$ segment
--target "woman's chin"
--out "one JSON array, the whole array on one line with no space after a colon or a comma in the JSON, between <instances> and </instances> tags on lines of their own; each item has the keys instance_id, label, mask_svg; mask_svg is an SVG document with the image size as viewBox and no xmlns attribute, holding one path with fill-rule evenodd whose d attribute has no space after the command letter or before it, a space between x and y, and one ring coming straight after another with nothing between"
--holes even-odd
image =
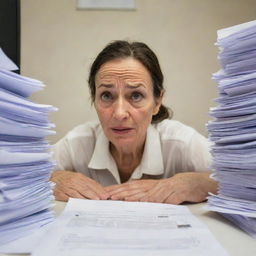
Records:
<instances>
[{"instance_id":1,"label":"woman's chin","mask_svg":"<svg viewBox=\"0 0 256 256\"><path fill-rule=\"evenodd\" d=\"M130 148L134 148L134 145L136 148L136 144L137 144L135 139L134 138L124 137L120 137L118 138L114 138L116 139L112 140L112 145L113 143L116 148L126 148L126 149Z\"/></svg>"}]
</instances>

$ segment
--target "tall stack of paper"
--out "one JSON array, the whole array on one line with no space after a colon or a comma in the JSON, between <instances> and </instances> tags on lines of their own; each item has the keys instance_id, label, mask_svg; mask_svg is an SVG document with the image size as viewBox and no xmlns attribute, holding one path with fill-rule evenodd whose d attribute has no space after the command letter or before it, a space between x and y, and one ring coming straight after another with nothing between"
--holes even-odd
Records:
<instances>
[{"instance_id":1,"label":"tall stack of paper","mask_svg":"<svg viewBox=\"0 0 256 256\"><path fill-rule=\"evenodd\" d=\"M212 150L214 175L219 182L219 191L218 195L209 197L209 209L219 212L250 234L256 238L256 21L252 21L247 23L224 29L218 31L218 37L217 44L220 48L220 52L218 56L222 69L212 76L218 83L219 96L216 100L218 107L210 109L210 115L216 118L208 123L208 129L211 141L213 142Z\"/></svg>"},{"instance_id":2,"label":"tall stack of paper","mask_svg":"<svg viewBox=\"0 0 256 256\"><path fill-rule=\"evenodd\" d=\"M32 93L42 89L44 85L39 81L22 76L10 71L12 64L7 60L2 51L0 51L0 245L2 245L30 233L37 228L52 221L53 217L52 212L49 210L51 201L53 199L51 186L49 178L53 165L49 151L49 144L44 137L55 132L48 130L54 126L49 122L47 117L49 112L55 110L52 106L38 104L34 103L27 99Z\"/></svg>"}]
</instances>

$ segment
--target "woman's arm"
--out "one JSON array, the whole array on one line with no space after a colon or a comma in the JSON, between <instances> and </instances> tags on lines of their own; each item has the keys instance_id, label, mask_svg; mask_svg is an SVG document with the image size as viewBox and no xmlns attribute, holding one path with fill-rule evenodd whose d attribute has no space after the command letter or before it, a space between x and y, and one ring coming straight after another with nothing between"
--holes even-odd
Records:
<instances>
[{"instance_id":1,"label":"woman's arm","mask_svg":"<svg viewBox=\"0 0 256 256\"><path fill-rule=\"evenodd\" d=\"M106 199L110 196L101 185L87 176L88 162L93 151L92 141L94 141L93 132L94 126L89 123L77 127L71 131L63 138L56 143L53 148L53 156L56 165L55 170L52 174L50 180L55 183L54 193L56 200L67 201L69 197L77 198L98 199ZM79 169L85 170L83 174L77 171L79 165Z\"/></svg>"},{"instance_id":2,"label":"woman's arm","mask_svg":"<svg viewBox=\"0 0 256 256\"><path fill-rule=\"evenodd\" d=\"M54 171L51 176L50 180L55 183L54 192L55 199L61 201L68 201L69 197L76 198L82 198L98 200L101 199L105 200L109 198L109 194L105 190L100 184L93 180L80 173L64 170L60 171Z\"/></svg>"},{"instance_id":3,"label":"woman's arm","mask_svg":"<svg viewBox=\"0 0 256 256\"><path fill-rule=\"evenodd\" d=\"M160 202L174 204L179 204L185 202L194 202L196 203L204 201L208 195L209 192L216 194L217 193L218 183L214 180L209 177L211 172L188 172L184 173L179 173L170 178L165 179L161 180L156 186L149 191L147 195L141 198L142 201L156 202Z\"/></svg>"},{"instance_id":4,"label":"woman's arm","mask_svg":"<svg viewBox=\"0 0 256 256\"><path fill-rule=\"evenodd\" d=\"M176 204L180 204L184 202L201 202L205 200L209 192L213 193L217 193L217 182L209 177L212 172L187 172L183 173L179 173L170 178L158 180L140 180L132 181L119 185L115 185L104 188L110 194L110 198L116 200L138 201L149 202L165 203Z\"/></svg>"}]
</instances>

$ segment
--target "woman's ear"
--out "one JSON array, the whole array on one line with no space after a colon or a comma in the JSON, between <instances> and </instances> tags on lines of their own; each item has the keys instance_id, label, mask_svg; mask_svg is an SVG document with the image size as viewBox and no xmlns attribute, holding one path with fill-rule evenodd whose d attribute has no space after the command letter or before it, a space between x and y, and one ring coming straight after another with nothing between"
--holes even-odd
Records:
<instances>
[{"instance_id":1,"label":"woman's ear","mask_svg":"<svg viewBox=\"0 0 256 256\"><path fill-rule=\"evenodd\" d=\"M162 90L159 97L155 97L155 106L153 110L153 115L156 115L159 111L160 107L162 103L163 96L165 92L166 91Z\"/></svg>"}]
</instances>

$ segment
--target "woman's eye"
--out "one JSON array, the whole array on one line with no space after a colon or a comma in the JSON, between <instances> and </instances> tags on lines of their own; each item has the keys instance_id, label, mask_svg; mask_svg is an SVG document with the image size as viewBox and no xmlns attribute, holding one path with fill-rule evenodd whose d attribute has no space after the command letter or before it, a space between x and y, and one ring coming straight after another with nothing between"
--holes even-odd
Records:
<instances>
[{"instance_id":1,"label":"woman's eye","mask_svg":"<svg viewBox=\"0 0 256 256\"><path fill-rule=\"evenodd\" d=\"M133 92L131 96L132 101L137 102L141 100L142 100L143 96L141 93L137 92Z\"/></svg>"},{"instance_id":2,"label":"woman's eye","mask_svg":"<svg viewBox=\"0 0 256 256\"><path fill-rule=\"evenodd\" d=\"M111 101L113 98L111 93L109 92L103 92L101 95L101 99L104 101Z\"/></svg>"}]
</instances>

